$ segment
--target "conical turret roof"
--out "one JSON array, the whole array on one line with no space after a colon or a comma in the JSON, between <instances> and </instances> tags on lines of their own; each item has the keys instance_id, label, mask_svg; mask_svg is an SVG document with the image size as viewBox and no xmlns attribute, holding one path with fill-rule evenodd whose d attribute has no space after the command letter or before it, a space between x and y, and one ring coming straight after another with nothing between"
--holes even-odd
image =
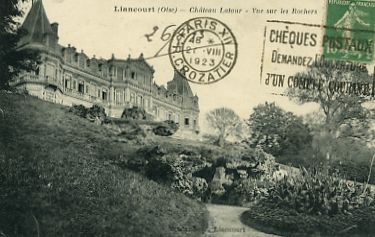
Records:
<instances>
[{"instance_id":1,"label":"conical turret roof","mask_svg":"<svg viewBox=\"0 0 375 237\"><path fill-rule=\"evenodd\" d=\"M181 95L189 97L193 97L194 96L190 86L187 79L185 78L179 73L175 70L173 80L169 83L174 84L174 88L175 88L177 93Z\"/></svg>"},{"instance_id":2,"label":"conical turret roof","mask_svg":"<svg viewBox=\"0 0 375 237\"><path fill-rule=\"evenodd\" d=\"M27 35L26 35L22 38L20 43L23 44L33 42L38 42L43 43L44 41L45 36L49 34L53 35L54 33L52 29L44 8L42 1L43 0L39 0L34 2L28 14L23 23L21 28L27 30Z\"/></svg>"}]
</instances>

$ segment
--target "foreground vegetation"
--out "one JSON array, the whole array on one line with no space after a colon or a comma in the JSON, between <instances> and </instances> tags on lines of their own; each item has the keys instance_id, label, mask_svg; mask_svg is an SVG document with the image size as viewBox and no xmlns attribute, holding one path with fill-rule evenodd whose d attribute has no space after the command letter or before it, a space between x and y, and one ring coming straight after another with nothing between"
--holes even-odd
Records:
<instances>
[{"instance_id":1,"label":"foreground vegetation","mask_svg":"<svg viewBox=\"0 0 375 237\"><path fill-rule=\"evenodd\" d=\"M173 191L169 188L158 184L118 165L115 161L117 157L126 157L134 155L138 147L118 141L118 137L108 129L90 122L71 113L64 107L27 96L0 92L0 107L3 111L0 116L0 235L11 237L12 236L198 236L204 232L207 227L207 212L202 204Z\"/></svg>"},{"instance_id":2,"label":"foreground vegetation","mask_svg":"<svg viewBox=\"0 0 375 237\"><path fill-rule=\"evenodd\" d=\"M374 193L361 184L357 184L343 180L336 176L314 170L308 171L301 168L301 175L296 177L287 176L278 181L267 190L267 195L247 212L242 215L242 221L247 224L261 230L282 235L293 236L309 236L313 235L324 236L372 236L375 231L375 210Z\"/></svg>"}]
</instances>

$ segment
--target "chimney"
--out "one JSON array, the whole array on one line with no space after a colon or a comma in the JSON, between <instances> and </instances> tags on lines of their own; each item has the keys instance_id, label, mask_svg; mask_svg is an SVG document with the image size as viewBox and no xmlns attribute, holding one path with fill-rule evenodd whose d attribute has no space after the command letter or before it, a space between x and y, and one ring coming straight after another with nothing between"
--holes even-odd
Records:
<instances>
[{"instance_id":1,"label":"chimney","mask_svg":"<svg viewBox=\"0 0 375 237\"><path fill-rule=\"evenodd\" d=\"M58 36L58 23L54 22L56 23L52 23L51 25L52 31L56 34L54 35Z\"/></svg>"}]
</instances>

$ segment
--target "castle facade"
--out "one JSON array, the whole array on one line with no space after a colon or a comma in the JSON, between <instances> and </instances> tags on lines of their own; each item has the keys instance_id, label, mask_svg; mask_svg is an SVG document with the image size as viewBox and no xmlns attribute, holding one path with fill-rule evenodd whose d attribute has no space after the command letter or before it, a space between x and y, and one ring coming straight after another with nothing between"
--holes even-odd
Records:
<instances>
[{"instance_id":1,"label":"castle facade","mask_svg":"<svg viewBox=\"0 0 375 237\"><path fill-rule=\"evenodd\" d=\"M107 115L111 117L120 117L124 109L136 106L143 108L154 117L156 121L172 120L180 125L180 130L195 132L199 131L198 119L199 113L198 97L194 95L187 81L176 72L172 80L167 83L167 87L157 85L153 79L154 69L145 60L142 54L137 58L118 59L113 55L109 60L95 57L89 58L83 51L77 52L76 48L70 45L66 47L62 46L58 43L58 23L49 23L42 1L35 1L21 27L29 33L19 42L20 47L34 49L40 51L41 63L36 72L23 72L11 83L16 87L25 90L30 94L51 102L69 106L81 104L88 107L97 104L105 108Z\"/></svg>"}]
</instances>

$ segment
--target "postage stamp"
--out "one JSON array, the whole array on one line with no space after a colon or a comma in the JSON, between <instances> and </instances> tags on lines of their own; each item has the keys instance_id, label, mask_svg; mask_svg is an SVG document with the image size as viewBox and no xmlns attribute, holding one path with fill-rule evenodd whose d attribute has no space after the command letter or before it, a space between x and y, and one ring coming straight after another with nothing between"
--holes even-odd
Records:
<instances>
[{"instance_id":1,"label":"postage stamp","mask_svg":"<svg viewBox=\"0 0 375 237\"><path fill-rule=\"evenodd\" d=\"M336 59L345 59L366 62L370 62L373 60L375 23L375 1L347 0L327 0L325 35L323 41L324 54L327 58Z\"/></svg>"},{"instance_id":2,"label":"postage stamp","mask_svg":"<svg viewBox=\"0 0 375 237\"><path fill-rule=\"evenodd\" d=\"M168 51L171 63L176 70L178 72L188 80L194 83L203 84L208 84L216 82L222 79L230 73L234 66L238 55L236 38L229 27L222 22L216 19L208 17L200 17L191 19L178 26L171 38Z\"/></svg>"}]
</instances>

